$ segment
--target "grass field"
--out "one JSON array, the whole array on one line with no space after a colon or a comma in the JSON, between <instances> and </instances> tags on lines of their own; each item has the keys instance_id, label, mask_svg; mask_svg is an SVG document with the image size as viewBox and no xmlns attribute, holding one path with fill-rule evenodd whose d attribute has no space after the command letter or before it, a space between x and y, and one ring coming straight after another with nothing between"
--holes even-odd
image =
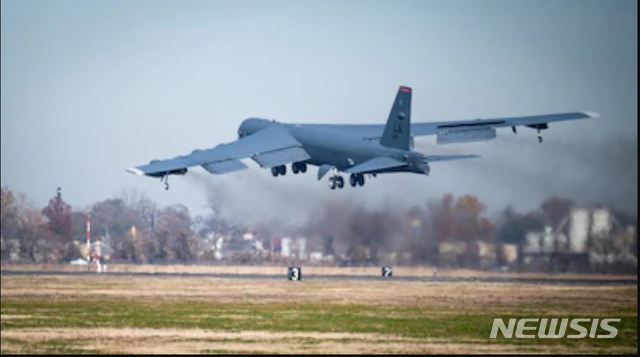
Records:
<instances>
[{"instance_id":1,"label":"grass field","mask_svg":"<svg viewBox=\"0 0 640 357\"><path fill-rule=\"evenodd\" d=\"M509 352L558 353L637 353L637 286L579 286L459 283L432 283L400 281L331 281L241 280L171 277L63 276L12 276L1 276L1 353L229 353L239 352L260 353L505 353ZM495 317L622 317L617 338L606 340L591 339L523 340L488 339L492 322Z\"/></svg>"},{"instance_id":2,"label":"grass field","mask_svg":"<svg viewBox=\"0 0 640 357\"><path fill-rule=\"evenodd\" d=\"M394 274L398 276L421 276L476 277L499 276L503 278L530 278L553 279L591 279L595 280L602 279L610 280L623 279L637 279L636 275L585 274L571 273L550 274L544 273L520 273L510 272L500 273L476 270L458 269L435 269L429 266L417 266L405 267L399 266L394 268ZM207 273L238 274L261 274L272 275L285 273L287 268L280 266L240 265L184 265L122 264L108 264L108 272L121 273L188 273L192 274ZM364 267L308 266L304 265L304 275L361 275L376 276L380 274L380 266ZM86 272L88 267L84 266L65 264L9 264L0 264L1 270L24 271L41 271Z\"/></svg>"}]
</instances>

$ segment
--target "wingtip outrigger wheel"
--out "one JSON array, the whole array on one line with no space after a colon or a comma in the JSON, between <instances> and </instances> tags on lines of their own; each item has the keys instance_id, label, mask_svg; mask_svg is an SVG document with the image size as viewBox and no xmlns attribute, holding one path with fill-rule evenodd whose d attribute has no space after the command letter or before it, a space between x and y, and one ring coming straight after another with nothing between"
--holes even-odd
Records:
<instances>
[{"instance_id":1,"label":"wingtip outrigger wheel","mask_svg":"<svg viewBox=\"0 0 640 357\"><path fill-rule=\"evenodd\" d=\"M169 174L165 174L167 175L163 176L163 180L165 188L165 190L168 190L169 189L169 185L168 180Z\"/></svg>"}]
</instances>

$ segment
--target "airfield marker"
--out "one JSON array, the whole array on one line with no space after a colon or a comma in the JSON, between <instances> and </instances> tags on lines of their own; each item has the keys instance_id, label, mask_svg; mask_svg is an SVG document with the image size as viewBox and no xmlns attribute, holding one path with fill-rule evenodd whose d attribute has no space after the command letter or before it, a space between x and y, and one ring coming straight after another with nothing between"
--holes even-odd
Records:
<instances>
[{"instance_id":1,"label":"airfield marker","mask_svg":"<svg viewBox=\"0 0 640 357\"><path fill-rule=\"evenodd\" d=\"M90 246L91 232L91 228L90 213L87 217L86 224L86 256L88 265L88 269L90 272L91 268L91 255Z\"/></svg>"},{"instance_id":2,"label":"airfield marker","mask_svg":"<svg viewBox=\"0 0 640 357\"><path fill-rule=\"evenodd\" d=\"M292 267L288 267L288 279L292 281L297 281L301 280L302 275L301 271L301 267L291 266Z\"/></svg>"}]
</instances>

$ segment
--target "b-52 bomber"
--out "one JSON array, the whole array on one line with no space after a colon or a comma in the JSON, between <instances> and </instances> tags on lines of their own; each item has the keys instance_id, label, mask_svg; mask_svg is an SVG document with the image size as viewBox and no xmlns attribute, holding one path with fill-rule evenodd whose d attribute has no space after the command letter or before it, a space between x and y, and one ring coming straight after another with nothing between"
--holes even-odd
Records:
<instances>
[{"instance_id":1,"label":"b-52 bomber","mask_svg":"<svg viewBox=\"0 0 640 357\"><path fill-rule=\"evenodd\" d=\"M424 154L413 150L413 139L418 136L435 135L437 144L463 143L490 140L496 138L496 129L510 127L515 135L518 125L538 131L538 141L542 142L541 131L547 129L552 122L599 117L595 112L574 112L516 117L420 123L411 123L411 110L412 88L400 85L386 124L291 124L259 118L247 118L239 126L237 140L208 149L196 150L187 155L164 160L153 160L148 164L126 169L131 173L159 178L165 183L165 189L169 188L168 179L169 175L184 175L190 167L200 166L211 174L220 175L247 168L242 160L250 158L263 168L270 168L273 177L286 175L289 163L293 174L305 173L309 165L318 166L317 179L321 180L330 171L329 183L330 189L343 188L346 183L340 173L348 175L349 184L353 187L365 185L365 175L373 177L379 174L394 173L410 173L429 175L431 162L477 158L479 155L438 155Z\"/></svg>"}]
</instances>

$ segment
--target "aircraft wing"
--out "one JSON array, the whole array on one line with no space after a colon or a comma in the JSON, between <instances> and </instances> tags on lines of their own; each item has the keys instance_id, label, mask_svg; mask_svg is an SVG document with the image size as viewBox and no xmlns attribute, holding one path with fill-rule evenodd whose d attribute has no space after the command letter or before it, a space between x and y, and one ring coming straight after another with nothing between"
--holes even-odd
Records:
<instances>
[{"instance_id":1,"label":"aircraft wing","mask_svg":"<svg viewBox=\"0 0 640 357\"><path fill-rule=\"evenodd\" d=\"M596 112L569 112L563 113L514 117L450 121L415 123L411 123L411 137L431 135L436 135L438 144L489 140L496 137L495 129L505 127L514 127L523 126L541 130L547 129L549 123L555 122L600 117ZM385 124L353 124L347 125L317 124L308 126L323 130L327 129L340 132L341 134L359 138L364 140L379 141L385 128Z\"/></svg>"},{"instance_id":2,"label":"aircraft wing","mask_svg":"<svg viewBox=\"0 0 640 357\"><path fill-rule=\"evenodd\" d=\"M434 162L443 161L458 160L465 159L480 158L480 156L478 155L427 155L423 158L428 162Z\"/></svg>"},{"instance_id":3,"label":"aircraft wing","mask_svg":"<svg viewBox=\"0 0 640 357\"><path fill-rule=\"evenodd\" d=\"M432 135L445 131L467 129L493 129L503 127L525 126L532 127L541 126L553 122L582 119L599 117L598 113L588 112L571 112L569 113L564 113L528 116L485 119L466 120L425 123L413 123L411 126L411 132L412 136Z\"/></svg>"},{"instance_id":4,"label":"aircraft wing","mask_svg":"<svg viewBox=\"0 0 640 357\"><path fill-rule=\"evenodd\" d=\"M406 163L389 157L377 157L366 161L362 163L351 167L344 171L348 173L355 174L369 172L383 169L399 167L408 165Z\"/></svg>"},{"instance_id":5,"label":"aircraft wing","mask_svg":"<svg viewBox=\"0 0 640 357\"><path fill-rule=\"evenodd\" d=\"M286 128L279 126L273 126L226 144L221 144L213 148L202 150L195 150L190 154L164 160L154 160L147 164L128 169L126 170L135 174L159 177L174 173L184 173L187 167L200 166L212 174L222 174L246 168L246 165L239 159L250 158L257 162L261 167L272 167L296 161L304 161L310 158L300 142L290 135Z\"/></svg>"}]
</instances>

